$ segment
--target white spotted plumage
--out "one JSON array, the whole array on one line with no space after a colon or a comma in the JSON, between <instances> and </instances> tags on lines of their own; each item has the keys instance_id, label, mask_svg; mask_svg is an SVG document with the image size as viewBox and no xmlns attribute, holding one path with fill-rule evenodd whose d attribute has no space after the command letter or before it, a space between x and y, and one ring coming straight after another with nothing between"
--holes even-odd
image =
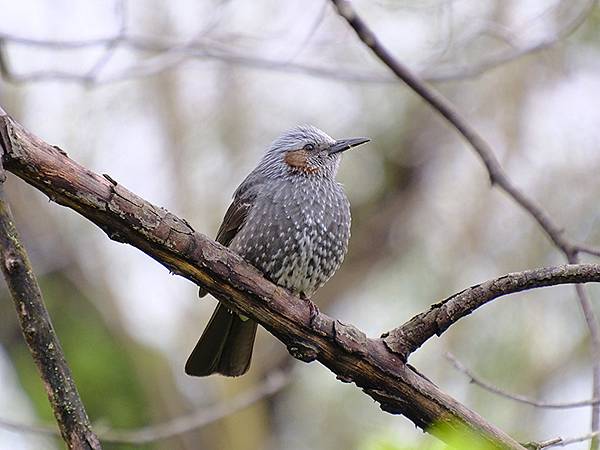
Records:
<instances>
[{"instance_id":1,"label":"white spotted plumage","mask_svg":"<svg viewBox=\"0 0 600 450\"><path fill-rule=\"evenodd\" d=\"M284 163L284 154L307 142L317 146L329 146L336 141L314 127L302 126L290 131L273 143L257 167L244 181L235 194L238 201L247 201L252 204L244 224L230 244L230 248L238 253L261 271L275 283L296 293L309 297L330 278L341 265L346 254L350 231L350 206L342 187L335 179L340 157L338 153L314 161L320 167L318 171L306 173L292 169Z\"/></svg>"},{"instance_id":2,"label":"white spotted plumage","mask_svg":"<svg viewBox=\"0 0 600 450\"><path fill-rule=\"evenodd\" d=\"M288 131L273 142L257 166L240 185L217 233L217 241L228 246L260 270L274 282L298 295L309 297L333 275L344 259L350 234L350 212L349 203L341 186L335 180L341 152L369 141L364 138L334 140L322 131L310 126L300 126ZM186 373L197 376L219 373L229 376L238 376L248 371L257 326L255 322L232 313L221 303L216 309L186 364ZM199 295L206 294L202 288Z\"/></svg>"}]
</instances>

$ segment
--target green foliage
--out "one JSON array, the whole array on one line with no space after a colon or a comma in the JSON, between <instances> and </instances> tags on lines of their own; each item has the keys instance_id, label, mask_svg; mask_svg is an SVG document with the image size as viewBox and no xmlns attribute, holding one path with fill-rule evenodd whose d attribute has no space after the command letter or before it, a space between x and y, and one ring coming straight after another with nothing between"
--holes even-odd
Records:
<instances>
[{"instance_id":1,"label":"green foliage","mask_svg":"<svg viewBox=\"0 0 600 450\"><path fill-rule=\"evenodd\" d=\"M451 449L470 450L495 450L494 446L460 424L452 423L443 423L430 428L429 432L438 437L439 439L432 438L431 436L424 436L423 442L415 446L405 445L400 442L397 436L385 435L374 435L367 438L358 448L358 450L447 450Z\"/></svg>"},{"instance_id":2,"label":"green foliage","mask_svg":"<svg viewBox=\"0 0 600 450\"><path fill-rule=\"evenodd\" d=\"M466 429L463 425L454 423L445 423L432 427L429 431L444 441L446 445L442 447L435 447L440 449L445 448L450 448L470 450L493 450L498 447L493 445L488 441L483 439L480 435L470 430Z\"/></svg>"}]
</instances>

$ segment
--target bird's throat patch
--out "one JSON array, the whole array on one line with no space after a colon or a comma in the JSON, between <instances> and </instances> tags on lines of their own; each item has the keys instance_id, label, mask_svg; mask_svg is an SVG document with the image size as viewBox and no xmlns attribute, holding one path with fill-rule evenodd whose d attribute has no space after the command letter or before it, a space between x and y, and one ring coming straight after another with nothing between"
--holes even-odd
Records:
<instances>
[{"instance_id":1,"label":"bird's throat patch","mask_svg":"<svg viewBox=\"0 0 600 450\"><path fill-rule=\"evenodd\" d=\"M287 152L284 159L287 164L292 168L296 170L311 174L317 172L318 168L310 165L308 161L309 155L307 151L302 149L298 150L292 151Z\"/></svg>"}]
</instances>

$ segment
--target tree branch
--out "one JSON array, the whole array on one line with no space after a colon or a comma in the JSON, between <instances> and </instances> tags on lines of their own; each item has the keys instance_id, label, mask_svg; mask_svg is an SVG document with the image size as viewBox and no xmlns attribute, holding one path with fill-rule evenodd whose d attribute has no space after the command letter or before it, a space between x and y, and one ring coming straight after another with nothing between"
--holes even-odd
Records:
<instances>
[{"instance_id":1,"label":"tree branch","mask_svg":"<svg viewBox=\"0 0 600 450\"><path fill-rule=\"evenodd\" d=\"M117 17L119 23L118 30L114 35L93 39L69 40L35 39L0 31L0 76L9 82L17 84L56 80L67 82L82 83L93 86L114 83L134 78L152 76L172 69L189 60L219 61L228 64L247 68L288 73L298 73L313 77L350 82L371 83L397 83L399 79L374 71L358 70L352 67L337 67L294 62L295 52L282 59L274 59L250 55L245 51L228 48L214 39L199 39L207 30L201 30L198 36L185 43L176 40L131 34L126 29L126 3L120 0ZM550 35L520 47L513 45L507 49L484 55L480 61L472 64L455 64L439 67L430 67L420 71L421 77L430 82L443 82L473 78L505 64L547 49L569 36L585 22L594 7L596 0L587 0L578 12L561 24ZM61 51L105 46L105 50L94 65L86 71L56 70L36 70L24 73L16 73L10 66L1 48L10 44L57 50ZM119 47L131 50L138 54L151 52L157 54L154 58L140 62L108 76L102 76L102 71ZM313 35L325 12L324 8L307 32L307 39ZM474 36L494 32L493 25L477 32Z\"/></svg>"},{"instance_id":2,"label":"tree branch","mask_svg":"<svg viewBox=\"0 0 600 450\"><path fill-rule=\"evenodd\" d=\"M553 222L548 214L535 202L518 189L506 175L489 144L469 123L447 98L438 91L424 82L396 59L383 45L372 31L346 0L331 0L340 14L354 30L361 41L401 80L407 85L453 126L467 141L482 161L489 175L491 183L496 185L512 197L515 201L532 215L550 239L558 248L572 250L572 244L564 238L562 229Z\"/></svg>"},{"instance_id":3,"label":"tree branch","mask_svg":"<svg viewBox=\"0 0 600 450\"><path fill-rule=\"evenodd\" d=\"M579 263L578 253L582 247L565 236L564 230L555 223L547 212L513 183L504 171L487 141L476 131L462 115L442 94L424 82L396 59L382 44L374 33L356 12L348 0L331 0L338 12L352 28L358 37L399 79L403 81L453 126L468 142L484 164L492 184L497 186L506 193L535 220L553 244L562 251L568 263L573 264ZM592 364L592 398L600 398L600 327L591 303L583 287L575 286L581 309L590 334L590 349ZM595 403L592 407L591 422L592 433L600 430L600 405ZM588 6L582 13L582 21L587 16L596 3L591 1ZM593 437L590 450L598 450L600 446L600 439ZM403 329L397 329L390 332L391 342L395 342L393 336L403 334ZM399 350L404 353L410 346L407 347L400 346ZM407 358L408 354L402 353L403 358ZM446 328L441 328L441 333Z\"/></svg>"},{"instance_id":4,"label":"tree branch","mask_svg":"<svg viewBox=\"0 0 600 450\"><path fill-rule=\"evenodd\" d=\"M528 449L535 450L542 450L550 448L559 447L563 447L577 443L595 439L600 435L600 432L596 431L585 435L571 438L563 438L559 437L550 439L545 441L535 442L529 442L523 445Z\"/></svg>"},{"instance_id":5,"label":"tree branch","mask_svg":"<svg viewBox=\"0 0 600 450\"><path fill-rule=\"evenodd\" d=\"M467 408L438 389L434 384L404 363L379 339L369 339L359 330L320 313L312 322L309 304L263 278L260 272L230 250L194 231L187 222L131 193L109 177L96 174L69 159L63 151L47 144L27 131L9 117L0 113L0 142L3 148L3 160L7 169L48 195L51 200L75 210L102 228L111 239L130 244L141 250L172 271L202 286L227 306L257 321L284 343L293 356L306 362L318 360L345 382L353 382L378 402L385 411L396 414L403 414L424 430L440 422L459 429L467 429L480 435L496 448L523 449L520 444Z\"/></svg>"},{"instance_id":6,"label":"tree branch","mask_svg":"<svg viewBox=\"0 0 600 450\"><path fill-rule=\"evenodd\" d=\"M97 434L101 441L105 443L132 444L141 445L166 439L204 427L244 409L265 398L275 394L289 383L289 374L279 371L269 375L257 386L243 393L228 401L172 419L166 422L151 425L136 429L126 430L109 429L104 431L99 430ZM25 424L0 418L0 428L24 432L48 435L57 435L61 432L54 427L41 425Z\"/></svg>"},{"instance_id":7,"label":"tree branch","mask_svg":"<svg viewBox=\"0 0 600 450\"><path fill-rule=\"evenodd\" d=\"M85 450L101 450L100 443L91 429L90 423L83 404L80 398L58 339L51 324L51 320L43 302L41 292L36 280L25 249L21 243L4 191L5 172L0 165L0 265L17 311L18 320L24 337L41 377L63 439L70 449Z\"/></svg>"},{"instance_id":8,"label":"tree branch","mask_svg":"<svg viewBox=\"0 0 600 450\"><path fill-rule=\"evenodd\" d=\"M408 356L435 335L439 336L460 319L470 314L478 308L493 300L502 296L535 288L564 284L595 282L600 282L600 264L577 264L527 270L520 272L511 273L468 288L438 303L432 305L428 311L419 314L392 331L382 335L383 340L390 349L406 360Z\"/></svg>"},{"instance_id":9,"label":"tree branch","mask_svg":"<svg viewBox=\"0 0 600 450\"><path fill-rule=\"evenodd\" d=\"M548 36L530 44L522 47L515 47L486 56L482 61L474 65L456 66L444 69L433 69L433 71L424 70L420 75L429 82L446 81L466 79L478 76L498 67L532 54L537 53L551 48L561 41L567 38L582 26L589 17L597 2L596 0L587 0L575 14L559 26L557 30L553 32ZM526 28L533 24L528 23Z\"/></svg>"},{"instance_id":10,"label":"tree branch","mask_svg":"<svg viewBox=\"0 0 600 450\"><path fill-rule=\"evenodd\" d=\"M455 368L469 378L470 382L475 384L488 391L504 398L539 408L558 409L563 409L576 408L594 405L600 403L600 399L594 399L570 402L551 402L539 401L532 398L521 395L508 392L482 379L464 365L450 353L445 355Z\"/></svg>"}]
</instances>

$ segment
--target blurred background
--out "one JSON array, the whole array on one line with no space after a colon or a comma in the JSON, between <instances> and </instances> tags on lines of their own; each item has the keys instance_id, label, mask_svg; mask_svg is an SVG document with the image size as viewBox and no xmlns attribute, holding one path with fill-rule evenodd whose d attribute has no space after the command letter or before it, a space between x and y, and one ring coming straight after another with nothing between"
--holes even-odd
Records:
<instances>
[{"instance_id":1,"label":"blurred background","mask_svg":"<svg viewBox=\"0 0 600 450\"><path fill-rule=\"evenodd\" d=\"M490 187L487 174L469 147L409 89L395 81L324 0L85 1L0 0L0 105L35 134L67 151L69 156L97 173L106 173L136 194L187 219L198 231L214 237L233 192L273 139L286 129L301 123L314 124L336 138L369 136L372 144L346 154L338 178L345 186L352 204L353 222L350 250L342 269L315 298L322 311L375 337L458 290L504 273L565 262L531 218L502 193ZM386 414L355 386L341 383L320 364L293 363L282 344L260 330L250 374L238 379L186 377L182 368L215 304L213 298L197 299L197 288L133 248L110 241L102 231L72 211L62 208L11 175L8 184L12 208L84 403L96 429L130 429L213 408L261 386L264 376L292 363L289 382L275 394L203 428L145 445L105 444L105 449L395 449L417 444L430 439L403 417ZM398 59L440 88L490 143L513 181L537 200L573 238L600 246L599 197L600 191L600 14L593 1L575 0L359 0L354 5ZM472 384L445 359L448 351L486 380L506 390L546 401L578 401L591 397L589 336L572 286L526 292L493 302L465 319L415 353L410 361L444 390L522 442L589 433L590 409L541 410L493 395ZM25 423L54 423L45 394L17 325L12 304L3 285L0 294L0 418ZM51 437L0 429L0 449L60 449L63 442ZM588 286L594 305L599 308L600 289Z\"/></svg>"}]
</instances>

